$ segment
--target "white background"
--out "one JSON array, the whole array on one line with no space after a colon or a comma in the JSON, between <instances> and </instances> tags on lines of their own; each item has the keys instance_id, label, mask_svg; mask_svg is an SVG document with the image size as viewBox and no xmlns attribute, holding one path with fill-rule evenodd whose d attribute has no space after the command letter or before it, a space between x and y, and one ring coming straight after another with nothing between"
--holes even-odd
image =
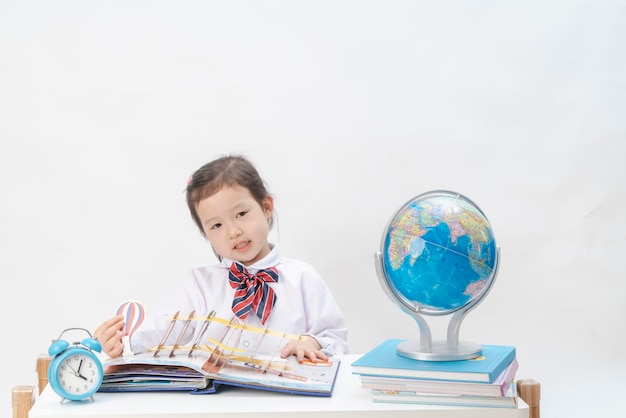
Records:
<instances>
[{"instance_id":1,"label":"white background","mask_svg":"<svg viewBox=\"0 0 626 418\"><path fill-rule=\"evenodd\" d=\"M517 377L537 379L542 385L542 417L618 416L623 410L625 361L625 308L626 192L626 7L623 1L362 1L53 1L1 0L0 5L0 308L3 322L0 391L1 416L10 416L10 387L34 382L35 359L65 327L94 328L126 299L140 299L149 310L192 267L216 261L188 215L182 190L189 175L203 163L228 152L244 153L258 166L276 200L279 228L271 234L285 256L307 260L323 274L349 321L351 353L363 353L387 338L417 338L417 326L386 297L378 284L373 262L384 227L395 210L412 196L433 189L450 189L472 198L489 217L502 253L501 271L488 298L468 315L461 329L461 339L487 344L516 345L521 366ZM436 339L446 331L433 327Z\"/></svg>"}]
</instances>

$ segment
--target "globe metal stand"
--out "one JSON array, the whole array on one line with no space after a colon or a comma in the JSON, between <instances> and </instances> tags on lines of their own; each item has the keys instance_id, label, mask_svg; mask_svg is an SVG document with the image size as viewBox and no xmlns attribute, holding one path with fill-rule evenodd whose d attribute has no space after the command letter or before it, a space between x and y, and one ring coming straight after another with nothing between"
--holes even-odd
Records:
<instances>
[{"instance_id":1,"label":"globe metal stand","mask_svg":"<svg viewBox=\"0 0 626 418\"><path fill-rule=\"evenodd\" d=\"M387 296L405 312L414 318L419 328L420 334L420 340L408 341L398 344L397 349L398 354L411 359L431 361L446 361L463 360L475 358L482 354L482 346L472 342L459 341L460 326L465 316L481 302L491 289L497 275L501 248L497 247L495 263L488 285L481 295L465 305L454 310L442 311L434 311L409 300L396 290L394 286L389 282L389 276L386 272L381 252L375 253L375 259L377 275ZM446 341L432 341L431 332L423 314L434 316L446 315L453 313L448 325Z\"/></svg>"}]
</instances>

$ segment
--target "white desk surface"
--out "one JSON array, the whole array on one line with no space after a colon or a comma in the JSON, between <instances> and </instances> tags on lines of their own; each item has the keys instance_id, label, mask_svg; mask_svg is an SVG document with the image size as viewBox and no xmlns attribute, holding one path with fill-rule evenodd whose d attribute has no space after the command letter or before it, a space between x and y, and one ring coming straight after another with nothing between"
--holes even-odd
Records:
<instances>
[{"instance_id":1,"label":"white desk surface","mask_svg":"<svg viewBox=\"0 0 626 418\"><path fill-rule=\"evenodd\" d=\"M317 417L321 416L328 417L354 418L387 416L395 418L409 417L434 418L528 418L529 408L520 398L519 408L438 407L434 406L386 403L374 403L371 399L369 391L361 388L359 376L352 374L351 363L361 355L346 355L342 360L333 395L329 398L276 393L257 390L221 386L216 394L202 395L192 395L185 392L105 393L95 393L95 402L74 402L66 401L61 405L60 399L48 385L36 401L29 414L29 418L48 417L120 418L180 418L219 417L236 418Z\"/></svg>"}]
</instances>

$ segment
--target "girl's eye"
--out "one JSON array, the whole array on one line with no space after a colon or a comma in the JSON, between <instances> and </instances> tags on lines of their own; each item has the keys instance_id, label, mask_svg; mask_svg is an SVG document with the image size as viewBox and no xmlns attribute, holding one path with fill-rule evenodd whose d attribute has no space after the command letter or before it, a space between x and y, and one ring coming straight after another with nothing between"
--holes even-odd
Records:
<instances>
[{"instance_id":1,"label":"girl's eye","mask_svg":"<svg viewBox=\"0 0 626 418\"><path fill-rule=\"evenodd\" d=\"M210 228L213 229L217 229L221 227L221 224L219 223L215 224Z\"/></svg>"},{"instance_id":2,"label":"girl's eye","mask_svg":"<svg viewBox=\"0 0 626 418\"><path fill-rule=\"evenodd\" d=\"M244 211L245 212L241 212L237 213L236 217L239 218L243 217L248 213Z\"/></svg>"}]
</instances>

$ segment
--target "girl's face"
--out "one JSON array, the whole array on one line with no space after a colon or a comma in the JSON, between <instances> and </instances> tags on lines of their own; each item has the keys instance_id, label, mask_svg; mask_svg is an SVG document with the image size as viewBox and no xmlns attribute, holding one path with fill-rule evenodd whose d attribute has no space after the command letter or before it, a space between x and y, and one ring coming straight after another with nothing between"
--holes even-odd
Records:
<instances>
[{"instance_id":1,"label":"girl's face","mask_svg":"<svg viewBox=\"0 0 626 418\"><path fill-rule=\"evenodd\" d=\"M200 201L197 206L197 213L202 223L204 233L216 252L223 257L238 261L246 265L251 265L266 256L271 250L268 242L269 224L273 209L273 198L269 196L265 198L261 205L256 201L247 188L241 186L223 187L213 195Z\"/></svg>"}]
</instances>

